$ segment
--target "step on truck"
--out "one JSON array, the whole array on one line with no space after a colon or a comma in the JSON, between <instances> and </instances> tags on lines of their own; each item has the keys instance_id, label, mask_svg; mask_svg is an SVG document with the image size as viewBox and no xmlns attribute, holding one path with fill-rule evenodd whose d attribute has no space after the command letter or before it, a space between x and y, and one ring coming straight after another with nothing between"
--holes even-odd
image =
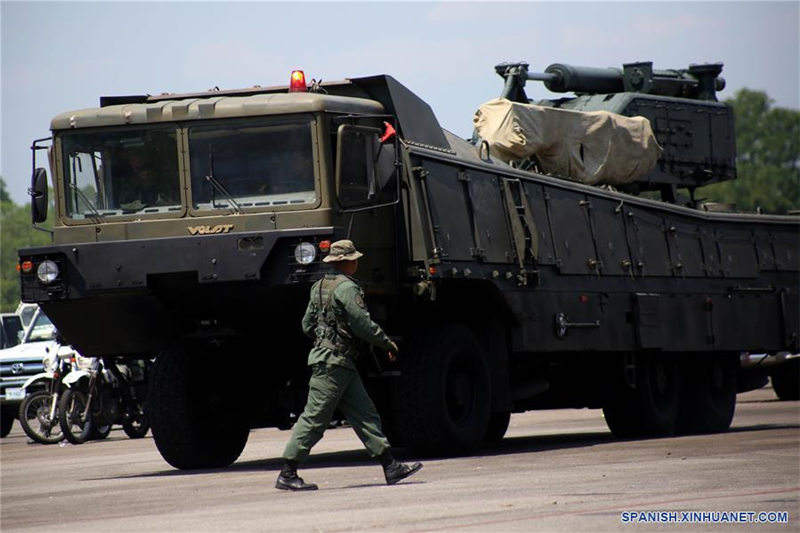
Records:
<instances>
[{"instance_id":1,"label":"step on truck","mask_svg":"<svg viewBox=\"0 0 800 533\"><path fill-rule=\"evenodd\" d=\"M475 134L467 141L443 129L428 104L388 74L308 85L302 72L293 72L289 86L172 94L101 97L99 107L60 114L51 121L52 138L33 142L32 217L35 226L47 218L48 184L55 195L51 245L18 251L23 301L38 303L68 342L87 357L156 358L148 406L154 440L165 461L177 468L220 467L237 460L253 427L290 427L306 400L308 341L299 328L311 284L326 271L322 261L332 241L350 237L365 254L358 271L372 315L401 346L399 361L391 365L382 353L363 354L362 371L395 445L436 453L464 452L504 436L511 413L550 408L602 408L612 434L624 438L726 430L734 414L740 353L798 352L799 217L733 213L695 198L698 187L736 178L733 114L715 95L723 86L720 63L660 72L644 61L611 70L555 64L537 74L524 63L498 65L503 97L484 105L474 116ZM524 90L530 80L541 80L552 90L577 94L531 103ZM51 177L35 162L48 156Z\"/></svg>"}]
</instances>

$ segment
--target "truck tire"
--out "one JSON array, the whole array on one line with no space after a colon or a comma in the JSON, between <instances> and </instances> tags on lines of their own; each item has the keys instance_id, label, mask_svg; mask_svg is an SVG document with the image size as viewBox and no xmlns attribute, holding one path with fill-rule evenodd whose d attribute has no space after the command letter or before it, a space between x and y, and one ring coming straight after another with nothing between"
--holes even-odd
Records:
<instances>
[{"instance_id":1,"label":"truck tire","mask_svg":"<svg viewBox=\"0 0 800 533\"><path fill-rule=\"evenodd\" d=\"M10 432L13 426L15 415L13 408L3 407L0 411L0 438L5 438Z\"/></svg>"},{"instance_id":2,"label":"truck tire","mask_svg":"<svg viewBox=\"0 0 800 533\"><path fill-rule=\"evenodd\" d=\"M489 424L491 400L491 383L486 358L476 338L466 326L448 323L438 331L431 330L410 338L400 357L402 375L396 380L393 402L393 430L404 444L420 452L449 454L462 452L477 447L483 440Z\"/></svg>"},{"instance_id":3,"label":"truck tire","mask_svg":"<svg viewBox=\"0 0 800 533\"><path fill-rule=\"evenodd\" d=\"M680 393L680 384L679 367L675 361L663 357L655 356L637 355L634 364L629 367L621 364L612 381L608 399L603 407L603 411L608 427L615 436L621 438L631 438L668 436L674 434L676 427ZM632 377L633 383L627 381ZM627 372L629 377L624 377Z\"/></svg>"},{"instance_id":4,"label":"truck tire","mask_svg":"<svg viewBox=\"0 0 800 533\"><path fill-rule=\"evenodd\" d=\"M486 433L483 440L488 443L493 443L500 442L505 435L509 426L511 413L507 411L503 412L492 413L490 416L489 422Z\"/></svg>"},{"instance_id":5,"label":"truck tire","mask_svg":"<svg viewBox=\"0 0 800 533\"><path fill-rule=\"evenodd\" d=\"M213 359L204 353L188 353L189 349L179 348L157 357L153 370L149 403L149 419L154 441L163 458L172 466L179 469L215 468L228 466L238 458L245 446L250 428L239 415L241 407L236 405L236 395L229 382L219 381L212 371L215 367Z\"/></svg>"},{"instance_id":6,"label":"truck tire","mask_svg":"<svg viewBox=\"0 0 800 533\"><path fill-rule=\"evenodd\" d=\"M738 355L713 356L697 361L685 361L682 366L681 378L681 394L677 428L678 432L684 434L711 433L724 431L729 428L735 411L737 387Z\"/></svg>"},{"instance_id":7,"label":"truck tire","mask_svg":"<svg viewBox=\"0 0 800 533\"><path fill-rule=\"evenodd\" d=\"M795 358L789 360L771 372L770 376L775 394L782 401L795 401L800 400L800 358Z\"/></svg>"}]
</instances>

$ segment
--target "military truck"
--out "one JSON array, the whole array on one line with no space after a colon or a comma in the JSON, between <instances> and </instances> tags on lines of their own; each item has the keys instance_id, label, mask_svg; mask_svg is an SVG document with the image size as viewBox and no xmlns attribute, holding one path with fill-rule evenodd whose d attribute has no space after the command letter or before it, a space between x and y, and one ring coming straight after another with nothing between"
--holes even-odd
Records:
<instances>
[{"instance_id":1,"label":"military truck","mask_svg":"<svg viewBox=\"0 0 800 533\"><path fill-rule=\"evenodd\" d=\"M362 355L363 372L394 444L432 452L462 452L503 437L512 412L552 408L602 408L611 431L622 438L726 430L735 410L739 353L798 352L798 292L800 217L712 211L695 195L699 186L736 178L732 109L716 100L721 65L660 72L643 62L620 69L593 69L556 65L537 76L522 63L495 67L504 80L503 101L526 106L525 81L542 78L554 90L574 91L578 95L544 101L537 107L573 113L609 111L615 118L645 116L662 151L643 177L618 187L590 185L545 169L537 154L511 161L496 157L499 144L477 133L468 141L443 129L428 104L388 74L307 85L302 71L292 72L289 86L172 94L102 97L98 108L61 113L51 122L52 138L33 142L34 160L47 150L55 198L53 245L19 250L23 300L40 304L65 338L86 356L156 357L149 406L154 441L165 460L178 469L226 466L237 459L252 427L289 427L305 402L309 340L300 335L300 321L312 282L326 271L322 261L333 240L350 237L365 254L358 271L373 317L398 341L402 352L396 365L377 353ZM46 219L48 172L34 164L31 192L33 225ZM579 138L570 153L589 158Z\"/></svg>"}]
</instances>

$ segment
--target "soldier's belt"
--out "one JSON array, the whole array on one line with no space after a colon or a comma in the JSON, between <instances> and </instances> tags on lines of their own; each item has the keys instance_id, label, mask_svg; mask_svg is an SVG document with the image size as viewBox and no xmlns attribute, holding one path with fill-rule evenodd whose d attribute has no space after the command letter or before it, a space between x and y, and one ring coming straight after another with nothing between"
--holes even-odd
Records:
<instances>
[{"instance_id":1,"label":"soldier's belt","mask_svg":"<svg viewBox=\"0 0 800 533\"><path fill-rule=\"evenodd\" d=\"M327 339L323 338L315 341L315 346L329 349L334 352L343 356L350 357L356 357L358 354L358 348L353 346L337 343Z\"/></svg>"}]
</instances>

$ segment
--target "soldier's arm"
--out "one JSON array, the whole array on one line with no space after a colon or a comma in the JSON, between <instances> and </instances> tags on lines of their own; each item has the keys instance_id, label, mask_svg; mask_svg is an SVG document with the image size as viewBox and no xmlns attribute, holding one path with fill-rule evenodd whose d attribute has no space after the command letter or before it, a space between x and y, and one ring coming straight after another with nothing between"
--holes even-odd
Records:
<instances>
[{"instance_id":1,"label":"soldier's arm","mask_svg":"<svg viewBox=\"0 0 800 533\"><path fill-rule=\"evenodd\" d=\"M346 284L336 291L337 299L344 309L349 327L353 334L364 341L372 345L378 346L387 351L395 350L395 346L379 325L372 320L365 304L362 290L354 284Z\"/></svg>"}]
</instances>

